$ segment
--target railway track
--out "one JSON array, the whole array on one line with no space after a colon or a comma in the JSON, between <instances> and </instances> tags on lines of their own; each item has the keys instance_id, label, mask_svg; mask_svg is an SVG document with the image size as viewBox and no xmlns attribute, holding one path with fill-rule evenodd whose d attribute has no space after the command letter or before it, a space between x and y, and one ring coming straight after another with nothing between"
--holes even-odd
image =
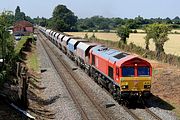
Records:
<instances>
[{"instance_id":1,"label":"railway track","mask_svg":"<svg viewBox=\"0 0 180 120\"><path fill-rule=\"evenodd\" d=\"M45 50L47 53L47 54L55 68L60 77L62 78L65 85L68 91L76 105L80 112L83 120L93 119L92 118L92 116L96 116L96 119L102 119L106 120L110 119L107 115L105 111L93 100L93 96L92 96L88 93L90 92L85 89L86 87L82 85L82 83L77 79L81 79L79 77L74 74L72 68L67 64L66 63L59 53L52 48L54 47L50 47L48 44L49 41L46 41L47 38L39 32L39 33L38 37ZM78 96L77 93L70 84L70 80L75 82L72 84L76 85L75 84L79 86L75 88L79 88L82 92L80 92L84 94L85 98L81 98L85 100L86 101L87 97L89 99L88 101L90 105L83 105ZM89 111L88 110L88 106L92 106L89 109L92 109L92 111L96 111L94 113Z\"/></svg>"},{"instance_id":2,"label":"railway track","mask_svg":"<svg viewBox=\"0 0 180 120\"><path fill-rule=\"evenodd\" d=\"M153 120L162 120L162 118L161 118L149 109L145 103L144 100L141 100L141 102L139 104L140 109L138 108L133 109L129 108L128 108L125 106L122 107L135 119L137 120L148 119L145 117L150 116L147 118L151 118ZM134 111L141 111L139 112L138 113L138 114Z\"/></svg>"},{"instance_id":3,"label":"railway track","mask_svg":"<svg viewBox=\"0 0 180 120\"><path fill-rule=\"evenodd\" d=\"M148 119L151 118L153 120L163 120L153 112L150 110L148 109L150 108L144 107L146 108L139 110L142 112L138 113L134 112L138 110L137 109L133 110L134 109L130 109L125 106L123 106L124 110L126 110L126 112L127 112L136 120ZM144 115L146 115L150 116L148 117Z\"/></svg>"},{"instance_id":4,"label":"railway track","mask_svg":"<svg viewBox=\"0 0 180 120\"><path fill-rule=\"evenodd\" d=\"M144 108L140 110L143 112L139 114L135 113L136 110L129 108L125 105L123 104L122 106L122 104L118 102L123 108L133 119L138 120L143 120L144 118L140 116L144 116L141 114L145 113L151 116L152 120L164 120L161 118L153 112L147 107L147 103L144 102L146 101L141 99L141 108ZM106 88L104 91L111 96L112 96L107 90Z\"/></svg>"},{"instance_id":5,"label":"railway track","mask_svg":"<svg viewBox=\"0 0 180 120\"><path fill-rule=\"evenodd\" d=\"M160 117L153 112L147 107L147 102L146 104L145 100L142 100L142 105L143 103L144 108L146 111L147 112L151 115L157 120L162 120Z\"/></svg>"}]
</instances>

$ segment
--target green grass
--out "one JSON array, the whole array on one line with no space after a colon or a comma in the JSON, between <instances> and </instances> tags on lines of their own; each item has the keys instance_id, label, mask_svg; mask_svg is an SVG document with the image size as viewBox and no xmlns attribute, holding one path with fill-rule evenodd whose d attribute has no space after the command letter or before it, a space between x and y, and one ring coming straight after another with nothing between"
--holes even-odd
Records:
<instances>
[{"instance_id":1,"label":"green grass","mask_svg":"<svg viewBox=\"0 0 180 120\"><path fill-rule=\"evenodd\" d=\"M39 65L38 61L37 57L38 59L37 53L34 49L28 56L26 63L27 63L28 68L29 68L34 71L37 72L39 71Z\"/></svg>"},{"instance_id":2,"label":"green grass","mask_svg":"<svg viewBox=\"0 0 180 120\"><path fill-rule=\"evenodd\" d=\"M21 40L18 41L15 48L15 53L18 54L19 54L20 51L23 46L23 45L29 37L32 37L30 36L23 36L22 35Z\"/></svg>"},{"instance_id":3,"label":"green grass","mask_svg":"<svg viewBox=\"0 0 180 120\"><path fill-rule=\"evenodd\" d=\"M39 64L37 58L37 54L35 50L33 48L32 52L29 52L27 58L26 62L29 69L33 70L37 72L38 72L39 68ZM22 35L21 40L18 41L16 46L15 49L15 53L18 54L19 54L20 51L23 46L23 45L26 41L27 39L33 37L31 36L23 36Z\"/></svg>"}]
</instances>

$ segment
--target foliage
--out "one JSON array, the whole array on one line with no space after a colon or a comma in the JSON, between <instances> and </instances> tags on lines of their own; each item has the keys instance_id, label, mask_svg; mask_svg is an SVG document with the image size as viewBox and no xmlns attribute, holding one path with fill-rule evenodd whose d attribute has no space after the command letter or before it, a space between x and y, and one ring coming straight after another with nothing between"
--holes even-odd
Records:
<instances>
[{"instance_id":1,"label":"foliage","mask_svg":"<svg viewBox=\"0 0 180 120\"><path fill-rule=\"evenodd\" d=\"M25 20L28 21L33 24L34 23L33 19L29 16L25 16Z\"/></svg>"},{"instance_id":2,"label":"foliage","mask_svg":"<svg viewBox=\"0 0 180 120\"><path fill-rule=\"evenodd\" d=\"M125 19L119 18L106 18L102 16L94 16L90 18L78 19L77 26L78 31L81 31L91 29L96 29L100 30L109 29L113 30L117 28L117 26L125 25L129 27L131 29L140 29L147 25L147 24L160 23L165 23L170 25L174 28L180 28L180 19L177 15L174 19L167 18L169 17L162 19L164 18L154 18L146 19L140 16L138 16L133 19L123 18Z\"/></svg>"},{"instance_id":3,"label":"foliage","mask_svg":"<svg viewBox=\"0 0 180 120\"><path fill-rule=\"evenodd\" d=\"M86 33L84 37L84 39L88 39L88 34Z\"/></svg>"},{"instance_id":4,"label":"foliage","mask_svg":"<svg viewBox=\"0 0 180 120\"><path fill-rule=\"evenodd\" d=\"M4 12L0 13L0 24L4 26L8 27L12 25L14 21L14 16L12 11L2 11Z\"/></svg>"},{"instance_id":5,"label":"foliage","mask_svg":"<svg viewBox=\"0 0 180 120\"><path fill-rule=\"evenodd\" d=\"M18 54L19 54L20 51L23 46L28 38L30 37L28 36L22 36L21 39L17 44L15 48L15 53Z\"/></svg>"},{"instance_id":6,"label":"foliage","mask_svg":"<svg viewBox=\"0 0 180 120\"><path fill-rule=\"evenodd\" d=\"M6 78L6 71L0 71L0 87L1 87L3 83Z\"/></svg>"},{"instance_id":7,"label":"foliage","mask_svg":"<svg viewBox=\"0 0 180 120\"><path fill-rule=\"evenodd\" d=\"M25 13L23 11L22 13L19 6L17 6L17 8L15 10L15 22L18 21L25 20Z\"/></svg>"},{"instance_id":8,"label":"foliage","mask_svg":"<svg viewBox=\"0 0 180 120\"><path fill-rule=\"evenodd\" d=\"M43 27L47 27L48 25L48 21L49 23L49 25L51 20L49 20L43 17L41 18L40 19L38 15L38 17L33 19L33 21L34 23Z\"/></svg>"},{"instance_id":9,"label":"foliage","mask_svg":"<svg viewBox=\"0 0 180 120\"><path fill-rule=\"evenodd\" d=\"M26 16L24 12L21 12L20 8L18 5L17 8L15 10L14 22L15 22L23 20L29 21L30 23L34 23L34 21L30 16Z\"/></svg>"},{"instance_id":10,"label":"foliage","mask_svg":"<svg viewBox=\"0 0 180 120\"><path fill-rule=\"evenodd\" d=\"M97 39L95 35L95 33L93 33L91 37L88 38L91 40L96 40Z\"/></svg>"},{"instance_id":11,"label":"foliage","mask_svg":"<svg viewBox=\"0 0 180 120\"><path fill-rule=\"evenodd\" d=\"M9 17L11 14L11 12L5 11L2 14L1 12L0 19L0 42L1 44L0 49L2 49L2 55L1 55L4 60L3 63L3 67L2 65L0 73L1 79L0 77L1 81L0 82L2 82L2 80L7 79L5 78L9 75L9 71L10 72L13 65L15 56L14 51L14 44L12 36L11 36L7 30L8 30L8 26L10 25L9 18Z\"/></svg>"},{"instance_id":12,"label":"foliage","mask_svg":"<svg viewBox=\"0 0 180 120\"><path fill-rule=\"evenodd\" d=\"M6 55L6 51L8 50L7 43L8 40L10 36L9 32L7 30L8 22L7 17L9 14L9 12L6 12L6 11L2 13L0 17L0 40L1 46L0 46L2 51L2 55L1 55L3 59L4 59Z\"/></svg>"},{"instance_id":13,"label":"foliage","mask_svg":"<svg viewBox=\"0 0 180 120\"><path fill-rule=\"evenodd\" d=\"M158 56L163 52L164 54L164 49L163 47L165 42L169 39L168 36L168 32L172 30L170 28L167 24L163 24L153 23L155 24L151 24L146 27L145 26L145 30L147 34L145 37L146 43L146 49L150 49L148 48L149 40L152 39L155 44L157 55Z\"/></svg>"},{"instance_id":14,"label":"foliage","mask_svg":"<svg viewBox=\"0 0 180 120\"><path fill-rule=\"evenodd\" d=\"M126 38L129 38L130 31L129 27L125 26L119 26L117 29L117 34L120 38L120 42L121 40L125 45L127 43Z\"/></svg>"},{"instance_id":15,"label":"foliage","mask_svg":"<svg viewBox=\"0 0 180 120\"><path fill-rule=\"evenodd\" d=\"M59 5L57 6L56 6L53 12L53 16L51 20L53 22L51 22L53 29L60 31L74 31L75 27L76 29L75 25L76 27L77 18L72 11L67 8L67 7L63 5Z\"/></svg>"}]
</instances>

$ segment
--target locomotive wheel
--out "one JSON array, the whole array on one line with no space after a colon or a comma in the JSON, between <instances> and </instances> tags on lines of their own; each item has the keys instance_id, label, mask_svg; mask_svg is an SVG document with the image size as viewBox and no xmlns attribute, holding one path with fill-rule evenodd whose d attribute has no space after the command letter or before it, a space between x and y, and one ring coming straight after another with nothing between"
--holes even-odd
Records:
<instances>
[{"instance_id":1,"label":"locomotive wheel","mask_svg":"<svg viewBox=\"0 0 180 120\"><path fill-rule=\"evenodd\" d=\"M85 72L89 77L90 75L90 71L89 70L85 68Z\"/></svg>"},{"instance_id":2,"label":"locomotive wheel","mask_svg":"<svg viewBox=\"0 0 180 120\"><path fill-rule=\"evenodd\" d=\"M113 95L113 86L111 82L108 84L108 89L111 95Z\"/></svg>"},{"instance_id":3,"label":"locomotive wheel","mask_svg":"<svg viewBox=\"0 0 180 120\"><path fill-rule=\"evenodd\" d=\"M98 80L98 84L99 84L102 89L103 87L103 86L101 82L101 77L99 75Z\"/></svg>"}]
</instances>

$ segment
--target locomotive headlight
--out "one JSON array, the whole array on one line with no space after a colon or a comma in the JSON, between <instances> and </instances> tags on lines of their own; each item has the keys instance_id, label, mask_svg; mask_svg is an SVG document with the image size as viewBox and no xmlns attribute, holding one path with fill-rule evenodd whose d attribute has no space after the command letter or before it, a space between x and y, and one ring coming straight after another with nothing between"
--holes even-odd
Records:
<instances>
[{"instance_id":1,"label":"locomotive headlight","mask_svg":"<svg viewBox=\"0 0 180 120\"><path fill-rule=\"evenodd\" d=\"M151 87L151 85L144 85L145 90L146 89L150 89Z\"/></svg>"},{"instance_id":2,"label":"locomotive headlight","mask_svg":"<svg viewBox=\"0 0 180 120\"><path fill-rule=\"evenodd\" d=\"M151 84L150 81L146 81L145 83L144 81L144 88L146 89L150 89L151 88Z\"/></svg>"}]
</instances>

